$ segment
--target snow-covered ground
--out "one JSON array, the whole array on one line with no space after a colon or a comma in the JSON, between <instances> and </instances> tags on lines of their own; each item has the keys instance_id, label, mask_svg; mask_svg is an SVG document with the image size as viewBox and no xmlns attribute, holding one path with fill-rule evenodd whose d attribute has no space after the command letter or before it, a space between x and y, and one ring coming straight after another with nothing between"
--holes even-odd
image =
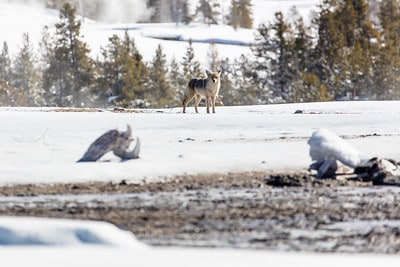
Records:
<instances>
[{"instance_id":1,"label":"snow-covered ground","mask_svg":"<svg viewBox=\"0 0 400 267\"><path fill-rule=\"evenodd\" d=\"M348 254L339 256L332 254L282 253L245 250L213 249L152 248L144 245L137 241L132 234L118 229L112 225L102 222L94 222L54 219L44 219L24 217L0 217L0 254L2 266L38 266L42 267L51 266L67 267L74 266L94 266L98 267L107 266L177 266L227 266L231 267L240 266L263 266L270 264L281 266L336 266L340 265L373 266L379 265L388 266L396 266L398 260L397 256L357 255Z\"/></svg>"},{"instance_id":2,"label":"snow-covered ground","mask_svg":"<svg viewBox=\"0 0 400 267\"><path fill-rule=\"evenodd\" d=\"M348 142L365 155L400 159L400 125L396 122L400 121L399 101L388 101L384 102L335 102L232 107L217 107L216 114L206 114L204 106L200 108L200 113L195 115L193 107L189 107L187 114L183 114L181 108L154 110L146 110L142 113L84 112L51 112L47 109L17 108L0 108L0 163L0 183L38 183L100 181L119 181L123 179L133 182L148 181L186 173L200 173L231 172L258 170L305 170L311 162L307 141L314 131L320 128L325 128L338 135L350 137ZM134 136L140 136L142 146L140 159L121 162L112 153L104 155L102 162L90 163L76 163L94 140L110 129L125 129L127 124L131 125ZM304 114L294 114L296 110L303 110Z\"/></svg>"},{"instance_id":3,"label":"snow-covered ground","mask_svg":"<svg viewBox=\"0 0 400 267\"><path fill-rule=\"evenodd\" d=\"M48 108L39 109L25 108L0 108L0 184L100 181L119 181L123 179L134 182L164 178L173 174L240 171L251 170L305 170L311 162L307 141L316 129L324 128L342 136L356 149L366 155L400 159L400 122L399 101L371 102L336 102L234 107L217 107L217 114L206 114L204 106L197 115L191 106L186 114L182 114L180 109L147 110L142 113L83 112L55 112ZM5 266L97 266L172 266L263 266L267 263L282 266L335 266L340 265L373 266L380 264L387 266L398 266L398 256L373 255L286 253L244 250L213 249L152 248L143 246L131 235L104 223L75 222L26 218L0 218L0 257ZM141 137L142 151L140 159L121 162L111 154L107 154L99 163L76 163L93 141L107 130L117 127L124 130L127 124L131 125L135 136ZM295 114L295 110L303 110L302 114Z\"/></svg>"},{"instance_id":4,"label":"snow-covered ground","mask_svg":"<svg viewBox=\"0 0 400 267\"><path fill-rule=\"evenodd\" d=\"M257 170L305 170L311 162L307 140L316 129L325 128L336 134L348 137L347 141L359 151L366 155L400 159L400 122L399 101L387 102L351 102L317 103L238 107L217 107L217 114L205 114L204 108L200 108L201 114L194 114L191 106L188 114L182 114L181 109L151 110L140 113L121 114L108 112L80 113L53 112L49 109L17 108L0 108L0 184L102 181L119 181L123 179L133 182L161 179L177 174L194 173L234 172ZM0 261L2 266L133 266L264 266L270 264L281 266L336 266L340 265L373 266L379 265L398 266L398 257L361 255L300 254L242 250L155 248L146 247L136 240L134 236L103 222L93 222L24 218L0 217ZM169 60L174 57L179 61L185 52L188 38L196 40L194 47L197 58L206 68L209 45L203 41L218 39L225 43L217 45L221 58L234 58L250 52L246 44L252 41L255 30L234 30L225 26L207 26L199 24L176 27L172 24L108 24L94 22L86 19L83 24L82 32L95 58L112 34L121 34L128 28L145 60L151 60L158 44L162 44ZM0 42L7 41L11 54L15 55L20 47L23 33L29 32L32 42L37 46L44 25L53 26L58 20L58 11L45 9L38 6L23 6L8 0L0 0ZM100 163L76 163L92 142L106 131L115 128L125 129L127 123L133 127L133 136L139 136L142 144L140 159L121 162L111 154L107 154ZM286 15L293 5L297 6L301 15L309 19L310 9L320 1L298 0L254 0L255 25L270 21L276 11L282 10ZM165 41L158 38L173 37L177 41ZM297 110L304 110L303 114L293 114Z\"/></svg>"}]
</instances>

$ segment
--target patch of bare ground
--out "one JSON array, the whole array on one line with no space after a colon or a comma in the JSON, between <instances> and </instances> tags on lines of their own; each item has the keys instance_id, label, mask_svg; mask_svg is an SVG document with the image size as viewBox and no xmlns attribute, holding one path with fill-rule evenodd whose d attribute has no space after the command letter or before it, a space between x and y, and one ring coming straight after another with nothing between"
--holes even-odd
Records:
<instances>
[{"instance_id":1,"label":"patch of bare ground","mask_svg":"<svg viewBox=\"0 0 400 267\"><path fill-rule=\"evenodd\" d=\"M106 112L121 113L140 113L149 112L144 109L139 109L119 108L106 109L94 108L71 108L67 107L65 108L62 107L58 108L50 109L47 111L54 112L103 112L108 111Z\"/></svg>"},{"instance_id":2,"label":"patch of bare ground","mask_svg":"<svg viewBox=\"0 0 400 267\"><path fill-rule=\"evenodd\" d=\"M141 240L152 245L227 247L293 251L345 252L370 253L400 253L400 189L396 187L378 187L366 182L339 180L318 180L305 171L281 173L251 172L238 173L176 176L161 182L146 182L139 184L133 184L123 180L118 183L91 183L36 185L37 184L0 186L0 215L59 217L109 221L124 229L130 230Z\"/></svg>"}]
</instances>

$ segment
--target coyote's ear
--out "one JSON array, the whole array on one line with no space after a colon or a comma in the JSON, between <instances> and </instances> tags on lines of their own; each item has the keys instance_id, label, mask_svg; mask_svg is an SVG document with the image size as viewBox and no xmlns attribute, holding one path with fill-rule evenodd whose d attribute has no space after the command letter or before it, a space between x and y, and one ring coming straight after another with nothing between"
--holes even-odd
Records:
<instances>
[{"instance_id":1,"label":"coyote's ear","mask_svg":"<svg viewBox=\"0 0 400 267\"><path fill-rule=\"evenodd\" d=\"M211 74L206 68L205 71L207 75L211 75Z\"/></svg>"},{"instance_id":2,"label":"coyote's ear","mask_svg":"<svg viewBox=\"0 0 400 267\"><path fill-rule=\"evenodd\" d=\"M218 70L218 74L221 74L221 70Z\"/></svg>"}]
</instances>

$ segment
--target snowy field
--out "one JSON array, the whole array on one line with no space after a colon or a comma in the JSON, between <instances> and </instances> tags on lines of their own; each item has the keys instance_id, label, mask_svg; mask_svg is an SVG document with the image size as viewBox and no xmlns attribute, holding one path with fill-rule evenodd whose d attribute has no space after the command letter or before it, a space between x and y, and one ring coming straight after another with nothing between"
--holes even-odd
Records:
<instances>
[{"instance_id":1,"label":"snowy field","mask_svg":"<svg viewBox=\"0 0 400 267\"><path fill-rule=\"evenodd\" d=\"M124 179L133 182L149 181L166 178L173 175L203 173L233 172L257 170L305 170L311 163L307 141L313 132L319 128L326 128L339 135L349 137L348 141L368 157L375 156L400 159L400 150L398 146L400 139L400 126L396 122L400 121L399 102L339 102L233 107L217 107L217 114L206 114L204 106L199 109L201 113L195 114L193 108L189 107L188 114L183 114L180 108L157 110L146 110L141 113L83 112L50 112L50 109L14 108L0 108L0 137L0 162L1 184L18 183L54 183L96 181L120 181ZM134 136L139 136L142 146L140 159L122 162L111 153L104 156L99 163L76 163L94 140L110 129L125 129L127 124L131 125ZM296 110L303 110L304 114L294 114Z\"/></svg>"},{"instance_id":2,"label":"snowy field","mask_svg":"<svg viewBox=\"0 0 400 267\"><path fill-rule=\"evenodd\" d=\"M179 174L194 173L236 172L250 170L269 170L274 171L305 170L311 162L307 140L316 129L325 128L346 138L357 149L366 155L400 159L400 146L399 101L385 102L335 102L236 107L217 107L217 114L205 114L205 107L200 108L200 114L195 114L191 106L186 114L182 114L181 109L149 110L140 113L84 112L55 112L50 109L15 108L0 108L0 162L0 184L33 183L63 183L91 181L119 181L125 179L131 182L152 181ZM158 248L145 248L131 235L124 233L112 226L102 223L74 222L53 220L47 221L25 218L0 218L0 245L0 255L7 266L64 266L81 265L84 261L86 266L108 266L110 262L118 267L138 263L142 266L161 266L167 262L169 266L186 266L189 260L192 266L208 266L212 265L231 266L264 266L266 262L273 262L282 266L297 264L310 266L346 264L349 260L352 264L371 266L379 263L393 266L398 263L398 258L387 256L303 254L253 251ZM139 136L142 144L142 152L139 159L121 162L111 154L105 155L101 162L89 163L76 163L93 141L107 130L115 128L125 129L127 123L133 127L133 136ZM295 110L302 110L303 114L295 114Z\"/></svg>"}]
</instances>

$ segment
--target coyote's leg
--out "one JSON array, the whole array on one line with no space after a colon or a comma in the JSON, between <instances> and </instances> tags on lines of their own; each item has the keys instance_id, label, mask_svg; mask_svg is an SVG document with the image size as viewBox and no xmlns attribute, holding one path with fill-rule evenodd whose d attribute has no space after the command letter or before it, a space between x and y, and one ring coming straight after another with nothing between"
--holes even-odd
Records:
<instances>
[{"instance_id":1,"label":"coyote's leg","mask_svg":"<svg viewBox=\"0 0 400 267\"><path fill-rule=\"evenodd\" d=\"M206 109L207 113L210 113L209 107L210 105L210 97L208 96L207 95L205 99L206 103Z\"/></svg>"},{"instance_id":2,"label":"coyote's leg","mask_svg":"<svg viewBox=\"0 0 400 267\"><path fill-rule=\"evenodd\" d=\"M192 90L188 89L185 94L184 96L183 105L183 113L186 113L186 108L188 103L192 100L194 96L194 92Z\"/></svg>"},{"instance_id":3,"label":"coyote's leg","mask_svg":"<svg viewBox=\"0 0 400 267\"><path fill-rule=\"evenodd\" d=\"M215 106L216 96L211 96L212 111L214 114L215 112Z\"/></svg>"},{"instance_id":4,"label":"coyote's leg","mask_svg":"<svg viewBox=\"0 0 400 267\"><path fill-rule=\"evenodd\" d=\"M201 95L196 94L195 97L195 105L194 103L196 113L198 113L198 105L200 102L202 97L201 96Z\"/></svg>"}]
</instances>

